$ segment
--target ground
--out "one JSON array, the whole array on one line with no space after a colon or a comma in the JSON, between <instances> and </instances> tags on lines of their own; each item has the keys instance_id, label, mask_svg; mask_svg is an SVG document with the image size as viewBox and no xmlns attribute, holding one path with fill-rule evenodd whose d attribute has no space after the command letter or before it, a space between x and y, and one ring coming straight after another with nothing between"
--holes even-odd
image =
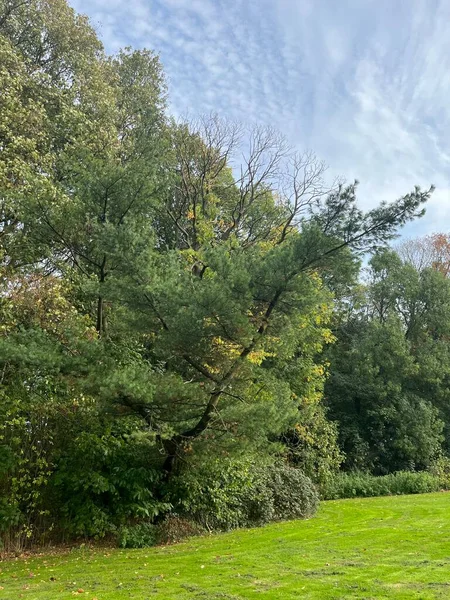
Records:
<instances>
[{"instance_id":1,"label":"ground","mask_svg":"<svg viewBox=\"0 0 450 600\"><path fill-rule=\"evenodd\" d=\"M296 521L191 540L183 544L144 550L96 550L78 549L62 554L5 561L0 565L0 600L58 600L78 598L89 600L140 600L291 599L413 599L450 598L450 494L439 494L344 500L323 502L317 516L307 521Z\"/></svg>"}]
</instances>

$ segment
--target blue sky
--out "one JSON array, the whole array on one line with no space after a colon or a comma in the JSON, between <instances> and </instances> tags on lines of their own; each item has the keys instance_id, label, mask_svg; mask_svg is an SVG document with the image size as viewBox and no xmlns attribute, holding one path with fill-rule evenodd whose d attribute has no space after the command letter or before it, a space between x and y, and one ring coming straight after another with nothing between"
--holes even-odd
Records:
<instances>
[{"instance_id":1,"label":"blue sky","mask_svg":"<svg viewBox=\"0 0 450 600\"><path fill-rule=\"evenodd\" d=\"M411 190L415 183L425 187L434 182L437 188L425 217L405 230L406 236L450 230L450 0L70 0L73 8L89 15L109 53L125 45L155 49L160 55L168 80L172 112L178 115L214 112L247 123L271 124L284 134L292 144L301 150L311 149L329 165L329 175L360 180L360 204L368 208L381 200L391 200Z\"/></svg>"}]
</instances>

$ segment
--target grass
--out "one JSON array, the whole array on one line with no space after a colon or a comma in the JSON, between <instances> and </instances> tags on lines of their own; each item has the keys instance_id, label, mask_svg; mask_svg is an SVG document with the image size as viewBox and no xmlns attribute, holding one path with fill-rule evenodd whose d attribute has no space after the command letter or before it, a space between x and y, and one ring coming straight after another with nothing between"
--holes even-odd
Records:
<instances>
[{"instance_id":1,"label":"grass","mask_svg":"<svg viewBox=\"0 0 450 600\"><path fill-rule=\"evenodd\" d=\"M104 600L154 600L277 599L399 599L429 599L450 598L450 495L445 493L422 495L344 500L324 502L315 518L308 521L297 521L191 540L179 545L142 550L76 550L63 554L6 561L0 565L0 600L59 600L78 598Z\"/></svg>"}]
</instances>

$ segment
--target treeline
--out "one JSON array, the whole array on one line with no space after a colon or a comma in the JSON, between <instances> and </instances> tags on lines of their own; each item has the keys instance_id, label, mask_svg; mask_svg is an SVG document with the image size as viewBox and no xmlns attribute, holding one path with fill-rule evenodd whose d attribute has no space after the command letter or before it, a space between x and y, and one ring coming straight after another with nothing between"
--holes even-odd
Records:
<instances>
[{"instance_id":1,"label":"treeline","mask_svg":"<svg viewBox=\"0 0 450 600\"><path fill-rule=\"evenodd\" d=\"M431 468L439 457L447 456L450 449L449 377L450 323L449 236L440 234L406 242L395 249L379 253L372 258L363 280L341 304L335 313L337 343L329 350L330 374L325 387L326 401L329 407L329 417L339 423L339 444L345 454L343 467L348 470L363 470L382 475L399 470L423 470Z\"/></svg>"},{"instance_id":2,"label":"treeline","mask_svg":"<svg viewBox=\"0 0 450 600\"><path fill-rule=\"evenodd\" d=\"M248 129L213 116L193 122L175 122L167 112L164 76L157 56L152 51L127 49L108 57L89 23L61 0L0 0L0 532L6 548L85 537L115 536L125 545L142 544L172 528L226 528L312 514L317 503L316 485L324 485L341 467L383 474L402 469L428 469L445 456L448 445L447 393L449 282L437 259L419 266L404 255L384 250L403 224L421 215L432 190L415 189L396 201L363 213L356 204L356 184L325 186L324 167L312 154L295 154L275 131L259 127ZM375 253L365 278L360 278L361 259L368 252Z\"/></svg>"}]
</instances>

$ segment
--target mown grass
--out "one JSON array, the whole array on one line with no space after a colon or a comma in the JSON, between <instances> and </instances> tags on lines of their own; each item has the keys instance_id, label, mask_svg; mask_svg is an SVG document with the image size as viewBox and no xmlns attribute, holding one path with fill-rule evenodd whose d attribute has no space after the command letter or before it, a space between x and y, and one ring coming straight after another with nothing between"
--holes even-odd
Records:
<instances>
[{"instance_id":1,"label":"mown grass","mask_svg":"<svg viewBox=\"0 0 450 600\"><path fill-rule=\"evenodd\" d=\"M324 502L315 519L270 525L263 528L193 539L183 544L144 550L78 550L63 554L6 561L0 565L0 599L51 600L82 598L90 600L149 599L171 600L258 599L377 599L388 598L419 599L450 598L450 495L445 493L422 495L344 500Z\"/></svg>"}]
</instances>

